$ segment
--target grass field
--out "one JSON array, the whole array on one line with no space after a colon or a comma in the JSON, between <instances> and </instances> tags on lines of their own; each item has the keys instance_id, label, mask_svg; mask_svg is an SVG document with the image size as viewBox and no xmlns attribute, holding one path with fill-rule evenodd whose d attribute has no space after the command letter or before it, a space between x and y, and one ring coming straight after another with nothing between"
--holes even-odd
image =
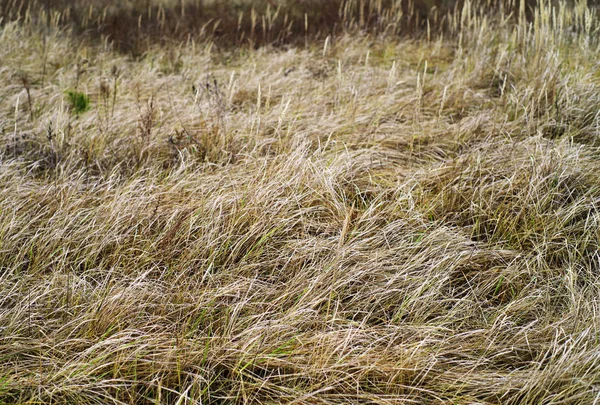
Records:
<instances>
[{"instance_id":1,"label":"grass field","mask_svg":"<svg viewBox=\"0 0 600 405\"><path fill-rule=\"evenodd\" d=\"M183 2L179 0L71 3L4 0L0 2L0 350L0 404L600 404L600 27L597 7L582 0L572 3L476 3L368 1Z\"/></svg>"}]
</instances>

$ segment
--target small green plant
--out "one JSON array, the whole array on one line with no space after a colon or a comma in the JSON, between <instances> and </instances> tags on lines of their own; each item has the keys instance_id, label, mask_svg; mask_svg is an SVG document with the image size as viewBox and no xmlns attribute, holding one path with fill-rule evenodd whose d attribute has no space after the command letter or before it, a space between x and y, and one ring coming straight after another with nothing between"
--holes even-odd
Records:
<instances>
[{"instance_id":1,"label":"small green plant","mask_svg":"<svg viewBox=\"0 0 600 405\"><path fill-rule=\"evenodd\" d=\"M89 98L86 94L76 91L67 91L67 95L72 109L76 114L80 114L85 112L90 109L90 102Z\"/></svg>"}]
</instances>

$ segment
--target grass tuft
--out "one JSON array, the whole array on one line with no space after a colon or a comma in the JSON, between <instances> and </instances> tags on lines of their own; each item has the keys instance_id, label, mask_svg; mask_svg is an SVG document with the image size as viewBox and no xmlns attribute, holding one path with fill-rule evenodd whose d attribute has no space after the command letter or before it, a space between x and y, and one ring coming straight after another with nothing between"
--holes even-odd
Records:
<instances>
[{"instance_id":1,"label":"grass tuft","mask_svg":"<svg viewBox=\"0 0 600 405\"><path fill-rule=\"evenodd\" d=\"M89 97L85 94L80 92L68 90L66 93L68 97L71 108L77 115L81 114L87 111L91 108L90 101Z\"/></svg>"}]
</instances>

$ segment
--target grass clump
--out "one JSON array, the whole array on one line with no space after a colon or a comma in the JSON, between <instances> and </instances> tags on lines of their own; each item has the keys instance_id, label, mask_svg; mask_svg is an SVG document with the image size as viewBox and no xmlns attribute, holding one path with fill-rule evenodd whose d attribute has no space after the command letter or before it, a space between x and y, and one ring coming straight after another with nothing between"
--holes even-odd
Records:
<instances>
[{"instance_id":1,"label":"grass clump","mask_svg":"<svg viewBox=\"0 0 600 405\"><path fill-rule=\"evenodd\" d=\"M585 3L425 3L404 9L404 2L343 2L347 7L323 10L321 21L345 22L328 32L300 12L304 2L266 4L252 13L250 2L233 2L243 14L238 23L212 21L202 33L191 30L178 37L194 7L210 7L211 2L131 2L129 7L75 1L70 12L54 0L45 3L54 13L5 1L0 36L0 165L0 403L111 404L234 403L261 404L592 404L599 401L600 261L599 59L600 41L597 11ZM133 50L118 46L123 37L106 36L113 15L131 21ZM174 34L143 42L145 28ZM175 15L182 19L179 28L168 21Z\"/></svg>"},{"instance_id":2,"label":"grass clump","mask_svg":"<svg viewBox=\"0 0 600 405\"><path fill-rule=\"evenodd\" d=\"M88 111L91 108L89 96L84 93L70 90L66 92L71 108L74 113L78 115Z\"/></svg>"}]
</instances>

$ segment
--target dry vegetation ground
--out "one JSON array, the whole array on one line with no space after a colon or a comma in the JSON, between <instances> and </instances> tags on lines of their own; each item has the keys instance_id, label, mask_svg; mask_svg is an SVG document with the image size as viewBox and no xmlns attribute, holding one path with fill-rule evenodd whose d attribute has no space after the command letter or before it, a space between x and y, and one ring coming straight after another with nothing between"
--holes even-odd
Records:
<instances>
[{"instance_id":1,"label":"dry vegetation ground","mask_svg":"<svg viewBox=\"0 0 600 405\"><path fill-rule=\"evenodd\" d=\"M600 39L597 13L581 1L527 10L483 12L471 2L407 36L366 28L360 21L329 37L300 35L300 42L260 46L242 39L236 48L218 41L216 31L195 40L147 43L138 54L113 48L110 38L81 37L72 26L58 23L60 15L6 19L0 29L0 369L0 403L104 404L108 403L481 404L600 404ZM67 93L88 95L71 101Z\"/></svg>"}]
</instances>

